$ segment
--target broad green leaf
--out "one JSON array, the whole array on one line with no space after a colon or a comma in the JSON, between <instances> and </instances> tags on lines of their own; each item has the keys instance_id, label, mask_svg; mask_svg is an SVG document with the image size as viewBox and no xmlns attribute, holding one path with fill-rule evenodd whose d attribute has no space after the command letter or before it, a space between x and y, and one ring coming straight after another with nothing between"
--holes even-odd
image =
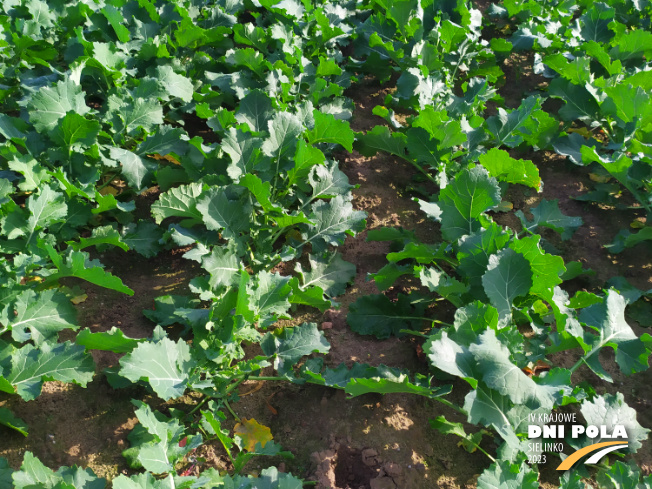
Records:
<instances>
[{"instance_id":1,"label":"broad green leaf","mask_svg":"<svg viewBox=\"0 0 652 489\"><path fill-rule=\"evenodd\" d=\"M604 301L582 309L578 319L596 332L585 334L584 339L589 349L583 360L596 374L605 380L612 382L611 376L602 368L599 358L599 353L602 348L608 346L614 349L616 362L622 371L628 375L648 369L648 358L650 351L644 342L639 339L625 319L624 313L627 302L625 298L613 290L608 290Z\"/></svg>"},{"instance_id":2,"label":"broad green leaf","mask_svg":"<svg viewBox=\"0 0 652 489\"><path fill-rule=\"evenodd\" d=\"M126 337L120 329L113 327L109 331L93 333L88 327L78 333L75 340L76 344L83 346L88 350L94 350L111 351L115 353L130 353L138 344L145 340Z\"/></svg>"},{"instance_id":3,"label":"broad green leaf","mask_svg":"<svg viewBox=\"0 0 652 489\"><path fill-rule=\"evenodd\" d=\"M240 271L241 265L238 256L231 251L223 247L215 246L209 255L205 255L202 259L202 265L205 270L209 272L210 276L209 284L214 289L221 286L226 286L235 285L239 280L238 276Z\"/></svg>"},{"instance_id":4,"label":"broad green leaf","mask_svg":"<svg viewBox=\"0 0 652 489\"><path fill-rule=\"evenodd\" d=\"M203 193L196 206L197 210L201 213L202 218L206 226L210 230L221 231L224 237L231 239L238 237L240 232L250 228L251 205L242 201L230 198L228 192L222 187L213 187Z\"/></svg>"},{"instance_id":5,"label":"broad green leaf","mask_svg":"<svg viewBox=\"0 0 652 489\"><path fill-rule=\"evenodd\" d=\"M97 260L90 260L88 253L80 251L75 251L69 248L65 254L61 254L49 245L44 245L54 265L55 265L59 271L47 276L46 283L54 283L64 277L76 277L87 281L99 286L118 291L132 296L135 292L122 283L121 279L104 270L101 265Z\"/></svg>"},{"instance_id":6,"label":"broad green leaf","mask_svg":"<svg viewBox=\"0 0 652 489\"><path fill-rule=\"evenodd\" d=\"M532 286L530 289L530 293L539 295L547 298L556 285L562 284L561 276L565 271L563 259L560 257L544 253L540 245L541 236L535 235L511 242L509 247L524 257L530 264L532 272Z\"/></svg>"},{"instance_id":7,"label":"broad green leaf","mask_svg":"<svg viewBox=\"0 0 652 489\"><path fill-rule=\"evenodd\" d=\"M10 170L23 174L24 180L18 183L18 188L23 191L32 191L40 188L42 183L50 179L46 169L44 168L35 160L29 155L23 155L19 156L15 156L12 160L8 161L8 166Z\"/></svg>"},{"instance_id":8,"label":"broad green leaf","mask_svg":"<svg viewBox=\"0 0 652 489\"><path fill-rule=\"evenodd\" d=\"M190 79L182 75L175 73L172 67L168 65L156 67L156 76L157 80L167 95L166 100L177 97L187 103L192 102L193 90L193 86Z\"/></svg>"},{"instance_id":9,"label":"broad green leaf","mask_svg":"<svg viewBox=\"0 0 652 489\"><path fill-rule=\"evenodd\" d=\"M28 432L29 428L25 422L21 419L16 417L10 410L4 407L0 407L0 424L14 430L18 432L24 436L28 436ZM0 461L0 488L3 482L2 475L3 469L1 459Z\"/></svg>"},{"instance_id":10,"label":"broad green leaf","mask_svg":"<svg viewBox=\"0 0 652 489\"><path fill-rule=\"evenodd\" d=\"M221 149L230 156L231 162L227 169L227 173L234 182L238 182L241 176L252 172L256 166L264 159L261 149L262 140L242 131L242 129L230 128L222 142Z\"/></svg>"},{"instance_id":11,"label":"broad green leaf","mask_svg":"<svg viewBox=\"0 0 652 489\"><path fill-rule=\"evenodd\" d=\"M151 184L155 167L155 164L137 154L123 148L111 147L109 149L110 159L119 164L122 169L122 173L125 177L130 186L139 192Z\"/></svg>"},{"instance_id":12,"label":"broad green leaf","mask_svg":"<svg viewBox=\"0 0 652 489\"><path fill-rule=\"evenodd\" d=\"M428 319L417 314L412 307L407 296L399 294L397 302L393 302L385 296L380 294L363 296L350 305L347 321L354 332L365 335L373 335L380 339L386 339L393 335L401 336L400 331L404 329L419 330L423 328Z\"/></svg>"},{"instance_id":13,"label":"broad green leaf","mask_svg":"<svg viewBox=\"0 0 652 489\"><path fill-rule=\"evenodd\" d=\"M13 487L17 489L26 489L34 487L55 487L59 479L52 470L47 467L36 457L28 450L23 457L23 462L19 471L14 472L13 477L13 485L7 487Z\"/></svg>"},{"instance_id":14,"label":"broad green leaf","mask_svg":"<svg viewBox=\"0 0 652 489\"><path fill-rule=\"evenodd\" d=\"M348 122L339 120L330 114L325 114L315 109L313 112L315 123L314 129L307 132L307 136L308 142L312 144L321 143L326 143L339 144L349 152L353 152L354 133L351 129Z\"/></svg>"},{"instance_id":15,"label":"broad green leaf","mask_svg":"<svg viewBox=\"0 0 652 489\"><path fill-rule=\"evenodd\" d=\"M558 111L563 120L568 121L580 120L589 123L598 117L599 106L587 89L582 86L574 85L570 81L560 78L553 79L549 86L549 95L560 98L565 101L565 105Z\"/></svg>"},{"instance_id":16,"label":"broad green leaf","mask_svg":"<svg viewBox=\"0 0 652 489\"><path fill-rule=\"evenodd\" d=\"M19 342L24 342L32 340L37 346L47 341L56 341L59 331L66 329L77 329L76 320L76 310L67 297L62 293L54 289L50 289L38 293L32 290L24 290L18 296L8 319L13 339ZM11 313L15 312L15 316Z\"/></svg>"},{"instance_id":17,"label":"broad green leaf","mask_svg":"<svg viewBox=\"0 0 652 489\"><path fill-rule=\"evenodd\" d=\"M255 132L267 131L268 127L268 122L272 117L274 113L271 100L267 94L260 90L252 90L241 100L235 116L237 121L242 124L247 124L250 129ZM245 24L245 27L250 24Z\"/></svg>"},{"instance_id":18,"label":"broad green leaf","mask_svg":"<svg viewBox=\"0 0 652 489\"><path fill-rule=\"evenodd\" d=\"M484 291L482 284L482 277L486 271L490 256L495 253L506 245L510 238L510 234L506 232L503 228L495 223L491 223L488 228L479 230L463 237L459 240L457 258L459 262L458 270L466 277L470 284L472 292L481 293L479 297L483 297Z\"/></svg>"},{"instance_id":19,"label":"broad green leaf","mask_svg":"<svg viewBox=\"0 0 652 489\"><path fill-rule=\"evenodd\" d=\"M637 452L642 446L642 442L646 441L650 430L641 426L637 420L637 412L626 403L622 393L617 393L616 395L608 394L598 396L591 400L587 400L583 401L580 410L587 425L593 425L598 426L605 425L607 433L612 433L615 426L620 425L624 426L627 433L628 448L626 450L631 453ZM602 441L613 441L610 439L604 439L599 436L590 440L591 443L598 443Z\"/></svg>"},{"instance_id":20,"label":"broad green leaf","mask_svg":"<svg viewBox=\"0 0 652 489\"><path fill-rule=\"evenodd\" d=\"M497 142L496 146L500 146L505 145L512 148L517 146L524 141L523 134L529 135L536 129L537 123L532 117L532 113L541 108L541 103L539 98L535 97L529 97L523 100L519 108L508 113L502 108L498 109L498 115L489 117L486 121L486 125L488 130L493 136Z\"/></svg>"},{"instance_id":21,"label":"broad green leaf","mask_svg":"<svg viewBox=\"0 0 652 489\"><path fill-rule=\"evenodd\" d=\"M422 268L419 272L419 277L421 280L422 285L426 286L431 291L439 294L457 307L461 307L465 301L460 297L469 292L469 286L461 282L436 268Z\"/></svg>"},{"instance_id":22,"label":"broad green leaf","mask_svg":"<svg viewBox=\"0 0 652 489\"><path fill-rule=\"evenodd\" d=\"M340 195L345 196L354 186L350 185L348 178L343 172L339 170L337 162L334 161L329 164L313 166L308 176L308 180L313 189L313 194L312 198L323 198L334 197Z\"/></svg>"},{"instance_id":23,"label":"broad green leaf","mask_svg":"<svg viewBox=\"0 0 652 489\"><path fill-rule=\"evenodd\" d=\"M163 125L163 109L160 103L155 99L150 99L136 98L131 100L111 95L108 100L107 106L112 116L112 122L116 131L123 131L132 136L139 132L139 127L147 132L151 132L158 126Z\"/></svg>"},{"instance_id":24,"label":"broad green leaf","mask_svg":"<svg viewBox=\"0 0 652 489\"><path fill-rule=\"evenodd\" d=\"M489 387L497 391L502 395L508 397L515 404L519 405L524 404L533 409L541 407L551 409L554 404L553 389L537 384L510 360L510 351L496 338L496 334L493 329L489 329L478 337L478 342L470 345L469 350L475 360L474 365L482 380Z\"/></svg>"},{"instance_id":25,"label":"broad green leaf","mask_svg":"<svg viewBox=\"0 0 652 489\"><path fill-rule=\"evenodd\" d=\"M64 219L67 213L67 208L63 194L53 191L50 186L42 186L38 195L31 195L27 201L27 208L30 213L27 223L27 231L29 231L28 242L38 229L46 228L55 223Z\"/></svg>"},{"instance_id":26,"label":"broad green leaf","mask_svg":"<svg viewBox=\"0 0 652 489\"><path fill-rule=\"evenodd\" d=\"M496 148L493 148L479 157L479 161L488 171L490 175L500 181L525 185L533 188L539 191L541 188L541 180L537 167L529 160L518 160L511 158L507 152Z\"/></svg>"},{"instance_id":27,"label":"broad green leaf","mask_svg":"<svg viewBox=\"0 0 652 489\"><path fill-rule=\"evenodd\" d=\"M414 267L409 265L402 266L395 263L389 263L376 272L376 273L368 275L373 278L376 285L380 291L385 291L394 284L399 277L409 274L413 274Z\"/></svg>"},{"instance_id":28,"label":"broad green leaf","mask_svg":"<svg viewBox=\"0 0 652 489\"><path fill-rule=\"evenodd\" d=\"M101 11L108 21L112 28L113 28L118 39L122 43L126 43L130 41L130 34L128 29L123 24L125 17L113 4L107 4Z\"/></svg>"},{"instance_id":29,"label":"broad green leaf","mask_svg":"<svg viewBox=\"0 0 652 489\"><path fill-rule=\"evenodd\" d=\"M373 156L379 151L383 151L401 157L405 157L406 143L406 136L400 132L395 132L391 133L387 127L383 126L375 126L372 130L367 132L366 134L356 133L356 142L355 149L365 156Z\"/></svg>"},{"instance_id":30,"label":"broad green leaf","mask_svg":"<svg viewBox=\"0 0 652 489\"><path fill-rule=\"evenodd\" d=\"M336 196L328 202L324 201L318 201L312 205L312 214L309 218L316 224L308 226L308 230L302 235L305 241L312 243L313 251L318 253L324 251L328 245L338 246L343 244L347 235L352 235L363 230L366 224L365 220L366 214L362 211L354 211L352 203L341 196Z\"/></svg>"},{"instance_id":31,"label":"broad green leaf","mask_svg":"<svg viewBox=\"0 0 652 489\"><path fill-rule=\"evenodd\" d=\"M303 125L297 116L286 112L277 112L274 116L268 123L269 137L262 143L262 150L265 155L272 157L278 160L284 157L294 153L296 146L298 140L303 131Z\"/></svg>"},{"instance_id":32,"label":"broad green leaf","mask_svg":"<svg viewBox=\"0 0 652 489\"><path fill-rule=\"evenodd\" d=\"M166 337L157 342L142 342L130 353L120 359L120 374L133 382L143 380L149 383L154 391L162 398L166 400L175 397L181 397L188 386L190 371L195 365L195 361L191 358L190 349L184 341L174 342Z\"/></svg>"},{"instance_id":33,"label":"broad green leaf","mask_svg":"<svg viewBox=\"0 0 652 489\"><path fill-rule=\"evenodd\" d=\"M316 323L303 323L302 325L294 327L288 327L284 328L278 333L269 332L263 338L260 343L263 353L269 357L274 356L274 368L282 374L288 373L295 364L304 356L316 352L326 354L330 349L330 345L324 337L323 333L318 330Z\"/></svg>"},{"instance_id":34,"label":"broad green leaf","mask_svg":"<svg viewBox=\"0 0 652 489\"><path fill-rule=\"evenodd\" d=\"M150 221L144 220L140 220L137 224L131 223L124 227L121 232L121 236L122 242L126 244L128 248L135 251L146 258L151 258L157 255L162 249L161 241L164 233L161 227Z\"/></svg>"},{"instance_id":35,"label":"broad green leaf","mask_svg":"<svg viewBox=\"0 0 652 489\"><path fill-rule=\"evenodd\" d=\"M422 128L428 132L431 137L439 141L438 147L441 149L446 149L461 145L466 141L466 135L462 132L460 122L456 120L452 120L444 111L436 111L432 106L428 106L420 111L413 123L412 126Z\"/></svg>"},{"instance_id":36,"label":"broad green leaf","mask_svg":"<svg viewBox=\"0 0 652 489\"><path fill-rule=\"evenodd\" d=\"M509 249L503 249L495 254L490 256L487 271L482 277L482 281L485 291L491 302L497 309L502 320L510 318L514 299L528 294L532 286L532 271L529 261L521 254Z\"/></svg>"},{"instance_id":37,"label":"broad green leaf","mask_svg":"<svg viewBox=\"0 0 652 489\"><path fill-rule=\"evenodd\" d=\"M330 300L324 298L324 290L320 287L314 285L308 288L302 288L299 284L299 280L297 277L293 277L290 281L292 292L289 299L291 304L301 304L316 308L323 312L330 308L332 304Z\"/></svg>"},{"instance_id":38,"label":"broad green leaf","mask_svg":"<svg viewBox=\"0 0 652 489\"><path fill-rule=\"evenodd\" d=\"M528 220L522 211L517 211L516 213L525 229L532 233L536 233L539 226L548 227L561 234L562 240L568 240L583 223L582 217L565 216L559 208L557 199L551 201L543 199L538 206L530 210L533 216L533 220Z\"/></svg>"},{"instance_id":39,"label":"broad green leaf","mask_svg":"<svg viewBox=\"0 0 652 489\"><path fill-rule=\"evenodd\" d=\"M437 388L430 387L429 378L417 373L413 381L406 372L380 365L377 369L377 375L372 377L368 376L361 378L353 377L345 387L345 392L353 397L369 393L389 394L390 393L404 393L423 396L431 398L447 394L451 391L448 385Z\"/></svg>"},{"instance_id":40,"label":"broad green leaf","mask_svg":"<svg viewBox=\"0 0 652 489\"><path fill-rule=\"evenodd\" d=\"M271 193L271 182L264 182L257 176L253 174L247 174L239 180L238 184L249 189L252 194L265 211L269 212L269 211L274 210L281 211L281 208L271 203L270 199Z\"/></svg>"},{"instance_id":41,"label":"broad green leaf","mask_svg":"<svg viewBox=\"0 0 652 489\"><path fill-rule=\"evenodd\" d=\"M519 466L508 461L502 460L493 464L481 474L477 481L477 485L478 489L539 489L538 477L538 473L525 462L522 462Z\"/></svg>"},{"instance_id":42,"label":"broad green leaf","mask_svg":"<svg viewBox=\"0 0 652 489\"><path fill-rule=\"evenodd\" d=\"M202 218L202 214L197 208L197 204L202 195L203 187L201 183L192 183L188 185L182 185L171 189L160 195L158 200L151 206L151 213L158 225L165 219L172 216L187 218L188 223L201 222Z\"/></svg>"},{"instance_id":43,"label":"broad green leaf","mask_svg":"<svg viewBox=\"0 0 652 489\"><path fill-rule=\"evenodd\" d=\"M4 487L8 488L12 487L12 475L14 471L9 465L6 459L0 457L0 487Z\"/></svg>"},{"instance_id":44,"label":"broad green leaf","mask_svg":"<svg viewBox=\"0 0 652 489\"><path fill-rule=\"evenodd\" d=\"M95 246L100 250L108 245L110 245L121 248L125 251L129 250L128 245L124 242L123 242L119 232L109 225L94 228L89 238L80 237L78 244L72 241L66 243L77 251L90 247Z\"/></svg>"},{"instance_id":45,"label":"broad green leaf","mask_svg":"<svg viewBox=\"0 0 652 489\"><path fill-rule=\"evenodd\" d=\"M501 203L500 190L495 179L489 176L488 172L479 165L469 170L464 170L457 175L454 181L441 190L439 202L433 205L439 209L442 226L442 235L449 241L454 241L463 236L474 232L480 229L480 223L477 219L486 211Z\"/></svg>"},{"instance_id":46,"label":"broad green leaf","mask_svg":"<svg viewBox=\"0 0 652 489\"><path fill-rule=\"evenodd\" d=\"M327 252L321 255L309 255L310 271L304 271L300 263L297 263L295 269L299 273L303 283L302 288L305 289L314 286L320 287L327 296L331 297L335 297L344 293L347 284L352 281L356 273L356 267L354 264L344 261L339 253L335 252Z\"/></svg>"},{"instance_id":47,"label":"broad green leaf","mask_svg":"<svg viewBox=\"0 0 652 489\"><path fill-rule=\"evenodd\" d=\"M465 380L475 389L478 384L478 379L481 375L477 368L475 359L467 347L461 344L454 338L449 337L448 332L441 329L440 331L430 336L424 344L423 349L432 366L450 374L461 378Z\"/></svg>"},{"instance_id":48,"label":"broad green leaf","mask_svg":"<svg viewBox=\"0 0 652 489\"><path fill-rule=\"evenodd\" d=\"M60 119L64 118L68 112L73 112L81 116L87 113L90 109L85 102L84 94L79 84L69 78L60 81L53 87L44 87L30 97L27 105L29 113L30 120L34 125L35 129L40 132L50 131L56 127Z\"/></svg>"},{"instance_id":49,"label":"broad green leaf","mask_svg":"<svg viewBox=\"0 0 652 489\"><path fill-rule=\"evenodd\" d=\"M311 170L315 165L323 165L325 161L325 156L319 149L309 145L302 139L298 141L296 152L294 158L294 167L288 171L288 187L296 185L303 189L307 189L306 181Z\"/></svg>"},{"instance_id":50,"label":"broad green leaf","mask_svg":"<svg viewBox=\"0 0 652 489\"><path fill-rule=\"evenodd\" d=\"M40 393L44 380L57 380L63 382L73 382L84 387L92 380L95 371L95 367L91 356L86 354L83 347L66 342L57 344L43 343L38 349L28 343L12 355L10 373L4 377L15 387L17 393L26 401L35 399Z\"/></svg>"},{"instance_id":51,"label":"broad green leaf","mask_svg":"<svg viewBox=\"0 0 652 489\"><path fill-rule=\"evenodd\" d=\"M62 120L57 121L56 127L50 132L50 136L54 142L65 148L70 148L75 144L79 143L87 147L95 143L98 134L100 130L100 126L99 122L89 120L77 113L72 112L65 115Z\"/></svg>"},{"instance_id":52,"label":"broad green leaf","mask_svg":"<svg viewBox=\"0 0 652 489\"><path fill-rule=\"evenodd\" d=\"M642 484L640 482L642 473L641 469L632 462L626 464L620 461L617 461L606 470L604 469L598 472L596 479L601 488L612 489L645 489L649 488L652 482L652 478L648 475Z\"/></svg>"},{"instance_id":53,"label":"broad green leaf","mask_svg":"<svg viewBox=\"0 0 652 489\"><path fill-rule=\"evenodd\" d=\"M468 422L472 424L480 424L492 427L507 443L510 448L520 448L520 439L516 436L515 427L510 420L509 413L512 405L508 398L482 385L465 396L464 409L468 414Z\"/></svg>"},{"instance_id":54,"label":"broad green leaf","mask_svg":"<svg viewBox=\"0 0 652 489\"><path fill-rule=\"evenodd\" d=\"M266 327L270 325L276 320L278 316L284 315L290 307L288 299L291 292L290 277L284 277L277 273L273 274L265 271L258 273L256 282L247 284L247 291L249 292L250 302L249 308L260 321L261 326Z\"/></svg>"}]
</instances>

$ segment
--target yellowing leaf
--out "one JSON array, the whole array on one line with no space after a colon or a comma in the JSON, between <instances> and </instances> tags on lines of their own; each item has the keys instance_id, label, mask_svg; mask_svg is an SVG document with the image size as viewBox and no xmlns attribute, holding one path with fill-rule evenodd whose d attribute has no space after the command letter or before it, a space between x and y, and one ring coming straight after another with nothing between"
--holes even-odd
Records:
<instances>
[{"instance_id":1,"label":"yellowing leaf","mask_svg":"<svg viewBox=\"0 0 652 489\"><path fill-rule=\"evenodd\" d=\"M83 302L88 298L87 294L81 294L70 299L73 304L77 305Z\"/></svg>"},{"instance_id":2,"label":"yellowing leaf","mask_svg":"<svg viewBox=\"0 0 652 489\"><path fill-rule=\"evenodd\" d=\"M108 185L100 190L99 191L100 194L104 196L109 194L114 196L118 194L118 190L112 186Z\"/></svg>"},{"instance_id":3,"label":"yellowing leaf","mask_svg":"<svg viewBox=\"0 0 652 489\"><path fill-rule=\"evenodd\" d=\"M496 206L495 210L498 212L508 212L512 210L513 210L513 203L506 201L502 201Z\"/></svg>"},{"instance_id":4,"label":"yellowing leaf","mask_svg":"<svg viewBox=\"0 0 652 489\"><path fill-rule=\"evenodd\" d=\"M630 223L630 227L634 229L641 229L645 227L646 226L644 221L637 219Z\"/></svg>"},{"instance_id":5,"label":"yellowing leaf","mask_svg":"<svg viewBox=\"0 0 652 489\"><path fill-rule=\"evenodd\" d=\"M273 439L270 428L260 424L253 418L249 419L243 418L241 423L236 424L234 428L234 433L242 438L244 449L248 451L254 451L256 444L260 443L263 448L267 442Z\"/></svg>"},{"instance_id":6,"label":"yellowing leaf","mask_svg":"<svg viewBox=\"0 0 652 489\"><path fill-rule=\"evenodd\" d=\"M582 127L578 128L571 128L567 129L567 132L571 133L575 133L579 134L587 139L591 138L592 136L591 132L585 127Z\"/></svg>"},{"instance_id":7,"label":"yellowing leaf","mask_svg":"<svg viewBox=\"0 0 652 489\"><path fill-rule=\"evenodd\" d=\"M153 154L148 154L147 156L158 161L162 161L161 160L170 162L177 165L180 165L180 163L177 159L170 155L161 155L157 153Z\"/></svg>"},{"instance_id":8,"label":"yellowing leaf","mask_svg":"<svg viewBox=\"0 0 652 489\"><path fill-rule=\"evenodd\" d=\"M589 177L592 181L600 183L605 183L612 179L610 175L602 175L594 173L589 173Z\"/></svg>"}]
</instances>

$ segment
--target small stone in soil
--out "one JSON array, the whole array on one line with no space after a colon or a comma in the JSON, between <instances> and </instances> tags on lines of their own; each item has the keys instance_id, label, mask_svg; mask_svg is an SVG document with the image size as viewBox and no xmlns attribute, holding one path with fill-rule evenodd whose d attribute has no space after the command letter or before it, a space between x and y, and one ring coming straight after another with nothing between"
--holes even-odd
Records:
<instances>
[{"instance_id":1,"label":"small stone in soil","mask_svg":"<svg viewBox=\"0 0 652 489\"><path fill-rule=\"evenodd\" d=\"M323 322L321 325L321 329L324 330L328 329L332 329L333 325L332 322Z\"/></svg>"}]
</instances>

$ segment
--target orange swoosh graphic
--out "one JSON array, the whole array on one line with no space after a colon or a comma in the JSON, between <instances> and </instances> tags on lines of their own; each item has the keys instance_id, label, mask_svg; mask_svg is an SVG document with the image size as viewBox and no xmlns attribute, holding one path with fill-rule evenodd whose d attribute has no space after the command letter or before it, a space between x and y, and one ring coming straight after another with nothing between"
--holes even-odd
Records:
<instances>
[{"instance_id":1,"label":"orange swoosh graphic","mask_svg":"<svg viewBox=\"0 0 652 489\"><path fill-rule=\"evenodd\" d=\"M611 442L604 442L593 444L589 446L583 448L575 452L564 460L555 470L566 470L572 467L579 459L588 454L601 448L613 445L621 444L625 444L628 442L618 441Z\"/></svg>"}]
</instances>

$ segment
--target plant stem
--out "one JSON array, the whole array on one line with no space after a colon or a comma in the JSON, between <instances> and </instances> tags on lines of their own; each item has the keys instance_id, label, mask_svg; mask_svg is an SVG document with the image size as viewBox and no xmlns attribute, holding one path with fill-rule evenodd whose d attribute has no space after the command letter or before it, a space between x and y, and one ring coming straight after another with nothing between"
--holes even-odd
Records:
<instances>
[{"instance_id":1,"label":"plant stem","mask_svg":"<svg viewBox=\"0 0 652 489\"><path fill-rule=\"evenodd\" d=\"M433 397L432 399L437 401L441 403L463 415L468 416L468 414L464 409L441 397Z\"/></svg>"},{"instance_id":2,"label":"plant stem","mask_svg":"<svg viewBox=\"0 0 652 489\"><path fill-rule=\"evenodd\" d=\"M113 174L109 180L108 180L97 189L99 191L100 191L110 184L115 178L121 174L121 171L116 172L118 173Z\"/></svg>"},{"instance_id":3,"label":"plant stem","mask_svg":"<svg viewBox=\"0 0 652 489\"><path fill-rule=\"evenodd\" d=\"M206 396L186 415L190 416L192 415L204 405L210 398L211 397Z\"/></svg>"},{"instance_id":4,"label":"plant stem","mask_svg":"<svg viewBox=\"0 0 652 489\"><path fill-rule=\"evenodd\" d=\"M240 419L230 406L230 405L226 399L223 399L222 401L227 409L237 422L238 422L242 421Z\"/></svg>"}]
</instances>

